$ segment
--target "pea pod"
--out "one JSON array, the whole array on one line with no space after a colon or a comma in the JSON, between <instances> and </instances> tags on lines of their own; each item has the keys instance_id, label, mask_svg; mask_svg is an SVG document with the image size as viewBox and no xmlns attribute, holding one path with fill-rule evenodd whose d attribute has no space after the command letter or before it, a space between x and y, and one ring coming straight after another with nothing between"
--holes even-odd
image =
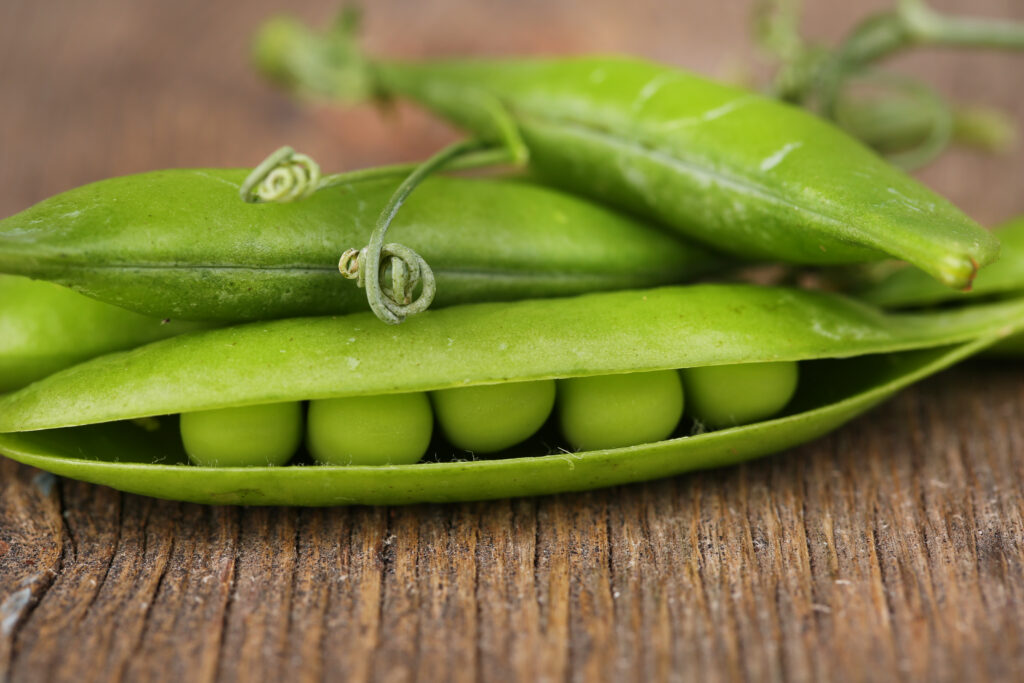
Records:
<instances>
[{"instance_id":1,"label":"pea pod","mask_svg":"<svg viewBox=\"0 0 1024 683\"><path fill-rule=\"evenodd\" d=\"M257 58L267 74L299 90L349 100L373 97L408 97L487 141L508 147L513 160L528 158L531 169L544 180L663 223L692 238L741 257L807 264L836 264L875 260L889 256L911 263L947 285L959 288L969 285L979 267L996 260L998 241L955 207L892 166L838 128L806 112L753 93L702 79L687 72L635 59L607 58L435 61L416 63L370 60L358 52L345 26L320 37L289 18L268 22L256 43Z\"/></svg>"},{"instance_id":2,"label":"pea pod","mask_svg":"<svg viewBox=\"0 0 1024 683\"><path fill-rule=\"evenodd\" d=\"M199 324L164 320L144 316L87 298L68 289L48 282L32 281L21 277L0 275L0 393L12 391L61 369L102 354L136 346L199 328Z\"/></svg>"},{"instance_id":3,"label":"pea pod","mask_svg":"<svg viewBox=\"0 0 1024 683\"><path fill-rule=\"evenodd\" d=\"M397 329L380 326L370 314L274 321L190 334L86 362L0 399L0 452L59 474L159 497L219 504L335 505L349 503L390 504L481 499L579 490L667 476L696 468L726 465L790 447L829 431L911 383L953 363L1024 326L1024 299L931 314L886 314L848 298L816 292L731 284L593 294L572 298L461 306L428 312ZM630 447L576 453L541 449L532 457L392 466L188 467L175 429L146 430L127 420L201 410L309 399L382 395L539 379L580 377L714 365L804 360L799 392L781 417L744 426Z\"/></svg>"},{"instance_id":4,"label":"pea pod","mask_svg":"<svg viewBox=\"0 0 1024 683\"><path fill-rule=\"evenodd\" d=\"M955 292L940 286L913 269L902 268L886 274L883 278L862 289L857 295L873 304L889 308L906 308L932 305L950 301L1015 295L1024 292L1024 216L1003 224L994 231L1002 243L1001 260L981 272L969 291Z\"/></svg>"},{"instance_id":5,"label":"pea pod","mask_svg":"<svg viewBox=\"0 0 1024 683\"><path fill-rule=\"evenodd\" d=\"M861 297L877 305L889 308L912 308L1018 296L1024 293L1024 216L1010 221L995 230L1003 245L1001 259L981 273L969 292L951 292L911 269L898 269L859 292ZM1004 356L1024 356L1024 335L1014 335L991 349L992 354Z\"/></svg>"},{"instance_id":6,"label":"pea pod","mask_svg":"<svg viewBox=\"0 0 1024 683\"><path fill-rule=\"evenodd\" d=\"M379 213L398 183L393 180L366 181L324 189L300 203L250 205L240 201L238 189L248 172L241 170L168 170L105 180L60 194L0 222L0 271L52 280L100 300L144 314L178 319L234 321L349 312L366 309L366 296L338 273L338 257L348 248L365 244ZM565 194L522 182L436 178L425 183L402 211L391 234L429 260L437 278L437 305L567 294L683 281L714 267L720 261L702 249L690 247L637 221Z\"/></svg>"}]
</instances>

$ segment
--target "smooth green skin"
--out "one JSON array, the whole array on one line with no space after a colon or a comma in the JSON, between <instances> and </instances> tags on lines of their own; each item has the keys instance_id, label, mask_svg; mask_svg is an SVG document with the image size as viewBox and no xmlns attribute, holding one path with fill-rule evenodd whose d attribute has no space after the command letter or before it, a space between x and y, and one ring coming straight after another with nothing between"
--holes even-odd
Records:
<instances>
[{"instance_id":1,"label":"smooth green skin","mask_svg":"<svg viewBox=\"0 0 1024 683\"><path fill-rule=\"evenodd\" d=\"M573 378L561 380L558 386L558 406L560 426L565 437L574 450L581 451L620 448L661 441L674 431L683 414L684 396L678 372L674 370Z\"/></svg>"},{"instance_id":2,"label":"smooth green skin","mask_svg":"<svg viewBox=\"0 0 1024 683\"><path fill-rule=\"evenodd\" d=\"M237 192L247 170L163 170L105 180L57 195L0 222L0 272L19 273L68 285L94 298L158 317L232 321L367 311L366 293L338 273L337 262L344 249L365 246L378 216L398 181L368 181L322 190L308 199L288 204L244 204ZM563 193L521 181L436 177L420 186L402 209L386 239L411 247L427 260L437 276L435 307L484 300L506 300L645 286L684 281L720 265L720 260L631 218Z\"/></svg>"},{"instance_id":3,"label":"smooth green skin","mask_svg":"<svg viewBox=\"0 0 1024 683\"><path fill-rule=\"evenodd\" d=\"M963 343L982 336L1000 334L1024 322L1024 300L1013 300L938 313L888 314L855 300L821 292L742 285L699 285L591 294L578 297L461 306L426 312L397 328L381 325L371 313L254 323L184 335L89 361L55 374L0 399L0 432L27 431L261 403L424 391L505 382L612 374L715 365L847 357Z\"/></svg>"},{"instance_id":4,"label":"smooth green skin","mask_svg":"<svg viewBox=\"0 0 1024 683\"><path fill-rule=\"evenodd\" d=\"M183 465L184 455L175 451L177 441L144 431L129 421L60 430L0 435L0 451L17 461L64 476L152 497L209 504L323 506L359 504L384 505L481 500L580 491L671 476L694 470L732 465L786 449L820 437L910 385L967 358L993 342L991 336L962 345L840 361L820 361L821 368L811 367L811 380L802 388L811 390L792 414L765 422L629 448L543 456L377 467L203 468Z\"/></svg>"},{"instance_id":5,"label":"smooth green skin","mask_svg":"<svg viewBox=\"0 0 1024 683\"><path fill-rule=\"evenodd\" d=\"M278 466L286 464L297 451L302 439L302 404L297 401L184 413L180 416L180 430L184 448L191 462L201 467L233 467Z\"/></svg>"},{"instance_id":6,"label":"smooth green skin","mask_svg":"<svg viewBox=\"0 0 1024 683\"><path fill-rule=\"evenodd\" d=\"M970 291L956 292L938 285L918 271L908 268L902 268L888 275L880 281L858 292L858 296L876 305L891 308L903 308L923 306L970 298L994 297L1002 295L1011 295L1024 292L1024 217L1018 217L995 229L994 233L999 237L1002 247L999 261L983 270L974 282Z\"/></svg>"},{"instance_id":7,"label":"smooth green skin","mask_svg":"<svg viewBox=\"0 0 1024 683\"><path fill-rule=\"evenodd\" d=\"M361 396L310 401L307 436L307 446L314 460L322 465L359 466L408 465L418 462L424 455L430 442L433 426L433 415L429 400L423 391L375 396Z\"/></svg>"},{"instance_id":8,"label":"smooth green skin","mask_svg":"<svg viewBox=\"0 0 1024 683\"><path fill-rule=\"evenodd\" d=\"M796 107L651 62L621 57L586 57L562 59L431 61L421 63L367 62L343 47L346 36L318 36L293 20L282 18L267 23L257 40L256 54L264 72L296 89L345 100L367 95L408 97L480 137L496 141L505 139L494 112L504 111L528 149L531 169L545 181L661 222L694 239L742 257L810 264L852 263L890 256L912 263L949 286L965 287L979 267L996 259L999 242L951 204L888 163L834 125ZM369 71L370 87L363 78L342 78L356 67Z\"/></svg>"},{"instance_id":9,"label":"smooth green skin","mask_svg":"<svg viewBox=\"0 0 1024 683\"><path fill-rule=\"evenodd\" d=\"M688 414L706 426L714 428L733 427L765 419L779 413L790 401L797 388L799 371L797 362L782 362L698 367L681 370L681 374L688 401Z\"/></svg>"},{"instance_id":10,"label":"smooth green skin","mask_svg":"<svg viewBox=\"0 0 1024 683\"><path fill-rule=\"evenodd\" d=\"M433 391L430 397L439 423L448 441L459 449L476 453L492 453L506 449L527 439L539 430L551 413L555 401L556 389L554 380L541 380L529 382L517 382Z\"/></svg>"},{"instance_id":11,"label":"smooth green skin","mask_svg":"<svg viewBox=\"0 0 1024 683\"><path fill-rule=\"evenodd\" d=\"M828 122L795 107L656 64L623 58L581 58L557 61L461 62L381 65L377 72L384 91L409 97L482 136L495 136L488 102L497 101L510 112L530 152L531 167L547 182L637 213L679 230L684 235L740 257L810 264L833 264L874 260L887 255L912 263L947 285L962 288L971 282L978 267L996 260L999 244L990 234L949 203Z\"/></svg>"},{"instance_id":12,"label":"smooth green skin","mask_svg":"<svg viewBox=\"0 0 1024 683\"><path fill-rule=\"evenodd\" d=\"M136 346L204 327L197 324L178 321L165 322L102 303L55 284L14 276L0 275L0 393L12 391L64 368L103 354Z\"/></svg>"}]
</instances>

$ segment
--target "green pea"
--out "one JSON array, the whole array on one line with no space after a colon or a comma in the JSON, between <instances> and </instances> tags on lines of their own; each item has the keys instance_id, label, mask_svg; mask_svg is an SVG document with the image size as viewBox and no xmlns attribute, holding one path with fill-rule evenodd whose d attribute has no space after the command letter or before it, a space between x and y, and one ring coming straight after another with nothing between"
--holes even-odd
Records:
<instances>
[{"instance_id":1,"label":"green pea","mask_svg":"<svg viewBox=\"0 0 1024 683\"><path fill-rule=\"evenodd\" d=\"M551 412L555 398L555 380L540 380L449 389L432 392L431 396L438 420L448 440L457 448L473 452L490 453L510 447L530 437L544 424Z\"/></svg>"},{"instance_id":2,"label":"green pea","mask_svg":"<svg viewBox=\"0 0 1024 683\"><path fill-rule=\"evenodd\" d=\"M312 456L318 463L330 465L394 465L415 463L424 455L431 440L433 417L429 401L425 393L409 393L363 396L310 401L308 420L307 446Z\"/></svg>"},{"instance_id":3,"label":"green pea","mask_svg":"<svg viewBox=\"0 0 1024 683\"><path fill-rule=\"evenodd\" d=\"M560 422L564 435L575 450L592 450L625 447L662 440L674 431L682 415L684 403L683 391L678 373L674 370L573 378L560 381L558 389Z\"/></svg>"},{"instance_id":4,"label":"green pea","mask_svg":"<svg viewBox=\"0 0 1024 683\"><path fill-rule=\"evenodd\" d=\"M289 461L299 447L302 434L302 411L300 401L287 402L182 413L180 421L181 434L186 452L193 463L201 466L240 467L282 465Z\"/></svg>"},{"instance_id":5,"label":"green pea","mask_svg":"<svg viewBox=\"0 0 1024 683\"><path fill-rule=\"evenodd\" d=\"M681 370L689 405L689 414L706 426L720 428L746 424L772 416L784 408L794 394L798 380L797 362L772 362L698 367Z\"/></svg>"}]
</instances>

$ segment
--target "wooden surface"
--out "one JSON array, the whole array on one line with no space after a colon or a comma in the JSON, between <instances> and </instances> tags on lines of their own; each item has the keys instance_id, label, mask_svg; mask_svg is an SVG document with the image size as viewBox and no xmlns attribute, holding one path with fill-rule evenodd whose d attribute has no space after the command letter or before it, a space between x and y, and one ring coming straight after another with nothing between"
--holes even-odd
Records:
<instances>
[{"instance_id":1,"label":"wooden surface","mask_svg":"<svg viewBox=\"0 0 1024 683\"><path fill-rule=\"evenodd\" d=\"M580 495L468 505L318 510L215 508L155 501L54 477L0 460L0 681L73 680L630 680L658 678L685 680L1021 680L1024 668L1024 365L971 364L934 378L828 438L751 465ZM261 84L245 66L246 39L272 3L169 2L4 0L0 8L0 216L54 193L102 177L169 166L252 165L277 145L291 143L333 169L421 156L452 136L449 130L405 106L386 121L367 108L345 113L299 107ZM413 54L630 51L722 76L746 62L746 3L437 1L415 2L369 2L368 42L382 52ZM921 176L988 223L1023 211L1024 153L998 159L958 151ZM935 74L949 94L1009 108L1020 120L1024 98L1015 88L1024 57L928 54L905 61L908 69ZM836 36L866 4L810 2L809 28L821 37ZM994 16L1024 16L1019 2L992 0L960 4ZM333 3L322 2L297 8L306 19L326 20Z\"/></svg>"}]
</instances>

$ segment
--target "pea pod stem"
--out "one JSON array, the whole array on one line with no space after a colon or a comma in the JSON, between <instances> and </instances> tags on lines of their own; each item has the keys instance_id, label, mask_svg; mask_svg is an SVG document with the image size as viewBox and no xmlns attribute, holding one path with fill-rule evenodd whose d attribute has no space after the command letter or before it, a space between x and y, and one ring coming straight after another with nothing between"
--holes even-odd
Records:
<instances>
[{"instance_id":1,"label":"pea pod stem","mask_svg":"<svg viewBox=\"0 0 1024 683\"><path fill-rule=\"evenodd\" d=\"M779 95L794 101L804 101L819 86L825 94L824 110L828 111L844 79L877 62L905 50L916 47L949 47L1024 50L1024 24L1007 20L994 20L942 14L933 9L923 0L899 0L897 8L874 15L863 21L849 34L833 53L817 47L805 47L790 26L800 19L797 13L790 11L781 19L782 30L773 26L775 35L787 36L780 46L774 36L768 36L765 41L787 61L776 80Z\"/></svg>"},{"instance_id":2,"label":"pea pod stem","mask_svg":"<svg viewBox=\"0 0 1024 683\"><path fill-rule=\"evenodd\" d=\"M880 100L880 104L890 106L875 115L869 105L841 95L832 108L831 115L841 126L883 153L890 162L903 169L914 169L925 165L943 152L955 134L956 117L951 108L936 91L923 82L886 72L868 71L856 76L857 81L893 90L908 103L903 111L893 108L897 101L895 96Z\"/></svg>"},{"instance_id":3,"label":"pea pod stem","mask_svg":"<svg viewBox=\"0 0 1024 683\"><path fill-rule=\"evenodd\" d=\"M909 40L914 44L963 47L974 47L1017 50L1024 49L1024 24L1003 20L990 20L973 17L945 15L935 11L923 0L900 0L899 8L897 13L906 29Z\"/></svg>"}]
</instances>

